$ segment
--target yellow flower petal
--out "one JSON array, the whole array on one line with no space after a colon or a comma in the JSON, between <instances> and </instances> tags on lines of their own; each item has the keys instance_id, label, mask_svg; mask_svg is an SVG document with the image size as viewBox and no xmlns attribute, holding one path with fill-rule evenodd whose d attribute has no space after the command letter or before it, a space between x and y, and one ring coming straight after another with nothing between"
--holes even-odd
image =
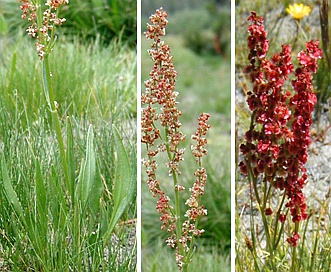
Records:
<instances>
[{"instance_id":1,"label":"yellow flower petal","mask_svg":"<svg viewBox=\"0 0 331 272\"><path fill-rule=\"evenodd\" d=\"M286 7L286 11L295 19L299 20L303 18L304 17L309 15L311 11L311 8L308 6L303 5L305 4L299 4L295 3L294 5L289 5L287 9Z\"/></svg>"}]
</instances>

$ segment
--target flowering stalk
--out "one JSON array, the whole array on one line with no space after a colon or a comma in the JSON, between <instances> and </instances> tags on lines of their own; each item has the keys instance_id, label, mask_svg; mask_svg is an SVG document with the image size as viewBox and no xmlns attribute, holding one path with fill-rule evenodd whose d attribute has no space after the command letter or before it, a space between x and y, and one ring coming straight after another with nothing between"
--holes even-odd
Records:
<instances>
[{"instance_id":1,"label":"flowering stalk","mask_svg":"<svg viewBox=\"0 0 331 272\"><path fill-rule=\"evenodd\" d=\"M311 9L310 7L303 4L294 3L293 5L290 4L286 9L287 13L291 15L295 21L297 28L294 42L293 43L293 47L294 47L296 43L298 38L299 30L300 29L304 39L307 40L308 40L306 36L305 32L302 27L301 24L302 19L307 16L311 13Z\"/></svg>"},{"instance_id":2,"label":"flowering stalk","mask_svg":"<svg viewBox=\"0 0 331 272\"><path fill-rule=\"evenodd\" d=\"M248 41L250 63L245 69L249 75L254 88L248 93L247 103L252 112L250 128L245 134L245 142L239 147L244 158L239 164L242 174L247 175L249 180L252 185L258 208L261 213L271 268L275 271L274 254L284 232L284 225L289 213L293 224L292 233L286 240L293 247L292 264L292 272L295 268L295 249L300 238L299 231L299 223L308 217L306 210L306 199L303 193L303 189L308 177L304 166L308 158L307 149L311 141L310 136L310 126L312 122L311 114L316 103L316 96L313 91L312 76L317 71L317 60L321 58L322 52L318 45L318 41L311 41L306 43L306 51L302 51L298 54L299 66L295 71L291 58L291 49L289 45L283 45L281 53L275 54L270 60L266 57L269 47L269 43L263 24L263 19L252 12L248 19L250 23L248 30L249 34ZM285 89L284 84L289 79L289 75L294 72L296 77L292 80L293 94ZM278 206L273 209L271 197L279 192L281 199ZM273 220L271 218L276 210Z\"/></svg>"},{"instance_id":3,"label":"flowering stalk","mask_svg":"<svg viewBox=\"0 0 331 272\"><path fill-rule=\"evenodd\" d=\"M207 177L206 171L202 166L202 157L208 153L204 146L208 143L205 136L210 126L207 122L209 118L209 114L204 113L200 115L198 128L192 138L197 144L192 146L192 152L199 166L195 174L195 182L190 190L190 197L185 204L189 207L183 216L187 219L183 221L180 208L180 193L186 189L179 181L180 172L179 165L183 159L184 149L179 146L185 139L185 135L180 131L181 125L179 118L182 114L178 109L176 100L178 93L175 88L177 73L174 68L173 59L170 53L170 47L160 37L164 36L167 23L167 14L161 7L150 19L145 36L153 42L149 51L150 58L154 63L153 69L150 73L150 79L145 82L145 93L140 97L143 105L141 126L142 131L141 142L146 145L148 159L143 160L148 178L147 182L150 192L158 199L156 209L160 215L161 229L167 230L170 235L166 241L168 246L175 249L176 262L179 269L186 271L194 251L194 238L201 235L205 230L198 229L198 219L207 214L207 210L202 206L200 198L204 193L204 188ZM156 172L158 168L156 157L162 153L166 154L168 160L167 165L168 171L173 180L174 204L161 187L161 183L157 178Z\"/></svg>"},{"instance_id":4,"label":"flowering stalk","mask_svg":"<svg viewBox=\"0 0 331 272\"><path fill-rule=\"evenodd\" d=\"M36 45L38 57L43 63L43 87L45 96L51 113L53 126L56 133L62 160L63 169L68 188L70 188L69 183L69 173L66 161L65 160L66 157L64 143L62 135L60 123L57 110L57 103L55 99L54 93L51 80L52 74L49 65L49 55L52 51L57 38L55 31L56 27L62 25L67 19L58 17L59 7L70 2L67 0L47 0L45 4L46 9L42 7L40 0L18 0L22 3L20 7L23 13L22 15L22 19L26 19L31 23L27 30L29 36L37 39Z\"/></svg>"}]
</instances>

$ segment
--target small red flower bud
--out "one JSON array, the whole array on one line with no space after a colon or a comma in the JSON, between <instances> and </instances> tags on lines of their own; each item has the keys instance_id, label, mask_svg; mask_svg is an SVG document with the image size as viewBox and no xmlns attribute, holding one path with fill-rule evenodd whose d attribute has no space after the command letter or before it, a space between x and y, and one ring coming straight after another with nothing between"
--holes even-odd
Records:
<instances>
[{"instance_id":1,"label":"small red flower bud","mask_svg":"<svg viewBox=\"0 0 331 272\"><path fill-rule=\"evenodd\" d=\"M240 170L243 175L248 175L248 168L246 164L242 161L239 163Z\"/></svg>"},{"instance_id":2,"label":"small red flower bud","mask_svg":"<svg viewBox=\"0 0 331 272\"><path fill-rule=\"evenodd\" d=\"M300 235L298 233L294 233L291 237L287 238L287 242L293 247L297 246L298 240L300 239Z\"/></svg>"},{"instance_id":3,"label":"small red flower bud","mask_svg":"<svg viewBox=\"0 0 331 272\"><path fill-rule=\"evenodd\" d=\"M266 216L268 216L272 215L273 212L271 208L270 207L266 209L265 212Z\"/></svg>"},{"instance_id":4,"label":"small red flower bud","mask_svg":"<svg viewBox=\"0 0 331 272\"><path fill-rule=\"evenodd\" d=\"M286 215L284 214L280 214L279 217L279 221L282 223L284 223L286 219Z\"/></svg>"}]
</instances>

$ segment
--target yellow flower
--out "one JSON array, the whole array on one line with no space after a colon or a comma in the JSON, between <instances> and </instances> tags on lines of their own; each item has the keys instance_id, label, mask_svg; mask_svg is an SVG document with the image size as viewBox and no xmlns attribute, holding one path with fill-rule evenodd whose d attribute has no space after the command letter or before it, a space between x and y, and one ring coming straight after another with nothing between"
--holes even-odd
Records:
<instances>
[{"instance_id":1,"label":"yellow flower","mask_svg":"<svg viewBox=\"0 0 331 272\"><path fill-rule=\"evenodd\" d=\"M289 5L289 6L286 10L293 18L299 20L303 18L304 17L309 15L311 11L311 8L308 6L302 5L304 4L299 4L295 3L294 5Z\"/></svg>"}]
</instances>

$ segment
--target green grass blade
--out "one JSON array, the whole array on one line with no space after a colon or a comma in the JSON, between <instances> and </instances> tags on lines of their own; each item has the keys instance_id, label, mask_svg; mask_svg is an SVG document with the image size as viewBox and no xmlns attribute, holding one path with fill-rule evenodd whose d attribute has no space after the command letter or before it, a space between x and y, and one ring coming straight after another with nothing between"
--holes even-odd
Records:
<instances>
[{"instance_id":1,"label":"green grass blade","mask_svg":"<svg viewBox=\"0 0 331 272\"><path fill-rule=\"evenodd\" d=\"M41 169L39 161L36 160L36 181L35 179L36 185L36 205L38 213L45 219L45 216L47 211L46 209L47 205L47 201L46 188L44 182L44 178L43 178Z\"/></svg>"},{"instance_id":2,"label":"green grass blade","mask_svg":"<svg viewBox=\"0 0 331 272\"><path fill-rule=\"evenodd\" d=\"M113 125L114 144L115 144L116 155L115 178L113 186L114 205L109 225L108 232L111 233L115 226L132 199L133 195L135 191L136 184L130 161L122 140L116 127Z\"/></svg>"},{"instance_id":3,"label":"green grass blade","mask_svg":"<svg viewBox=\"0 0 331 272\"><path fill-rule=\"evenodd\" d=\"M9 72L11 73L7 76L8 80L6 84L7 85L9 90L13 89L12 88L12 87L14 80L15 73L16 69L17 59L17 55L16 50L13 54L11 65L11 67L10 72L8 69L8 74Z\"/></svg>"},{"instance_id":4,"label":"green grass blade","mask_svg":"<svg viewBox=\"0 0 331 272\"><path fill-rule=\"evenodd\" d=\"M3 184L3 188L5 192L7 199L12 205L15 211L18 215L23 217L24 213L23 214L23 209L15 191L10 180L8 173L7 167L6 165L4 156L3 155L1 162L2 178Z\"/></svg>"},{"instance_id":5,"label":"green grass blade","mask_svg":"<svg viewBox=\"0 0 331 272\"><path fill-rule=\"evenodd\" d=\"M6 34L8 31L8 26L6 21L3 15L1 13L0 15L0 34L5 35L6 35Z\"/></svg>"}]
</instances>

